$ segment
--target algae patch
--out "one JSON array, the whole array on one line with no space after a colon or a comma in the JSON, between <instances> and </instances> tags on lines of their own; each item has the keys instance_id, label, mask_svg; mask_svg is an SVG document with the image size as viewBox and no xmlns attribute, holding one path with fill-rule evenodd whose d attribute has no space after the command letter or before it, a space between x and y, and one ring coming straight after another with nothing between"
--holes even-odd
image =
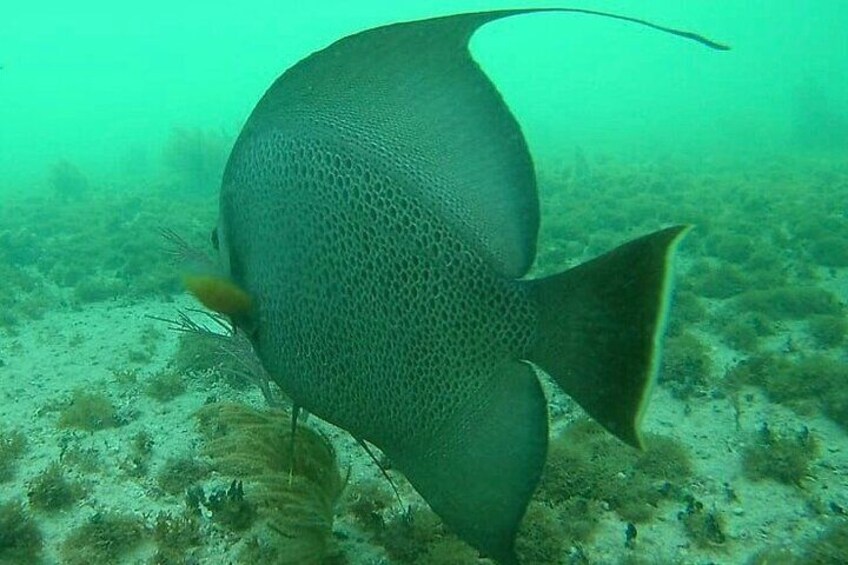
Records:
<instances>
[{"instance_id":1,"label":"algae patch","mask_svg":"<svg viewBox=\"0 0 848 565\"><path fill-rule=\"evenodd\" d=\"M0 503L0 563L37 563L43 548L43 535L40 528L34 521L21 501L8 501Z\"/></svg>"},{"instance_id":2,"label":"algae patch","mask_svg":"<svg viewBox=\"0 0 848 565\"><path fill-rule=\"evenodd\" d=\"M818 409L835 422L844 427L848 426L848 389L845 385L848 380L848 367L845 363L822 354L814 354L795 360L769 353L763 353L754 355L738 363L728 371L726 382L731 391L737 391L741 385L752 385L761 387L772 401L786 405L802 415L807 415Z\"/></svg>"},{"instance_id":3,"label":"algae patch","mask_svg":"<svg viewBox=\"0 0 848 565\"><path fill-rule=\"evenodd\" d=\"M335 506L344 485L333 447L323 435L305 426L298 426L294 440L294 460L291 456L291 414L279 410L262 412L237 404L209 404L197 412L201 432L207 439L203 452L211 458L214 470L233 481L224 494L213 492L208 499L199 501L214 513L245 513L255 509L255 521L230 523L234 530L243 530L240 558L243 562L308 563L331 559L337 552L332 535Z\"/></svg>"},{"instance_id":4,"label":"algae patch","mask_svg":"<svg viewBox=\"0 0 848 565\"><path fill-rule=\"evenodd\" d=\"M21 431L13 429L8 431L0 431L0 483L8 481L14 477L17 467L18 460L26 453L28 446L26 437Z\"/></svg>"},{"instance_id":5,"label":"algae patch","mask_svg":"<svg viewBox=\"0 0 848 565\"><path fill-rule=\"evenodd\" d=\"M700 548L708 548L722 546L728 538L724 532L725 528L724 521L716 509L708 509L699 501L690 495L686 497L686 509L678 514L678 518L683 524L687 536Z\"/></svg>"},{"instance_id":6,"label":"algae patch","mask_svg":"<svg viewBox=\"0 0 848 565\"><path fill-rule=\"evenodd\" d=\"M42 510L53 512L68 508L75 502L85 496L86 490L80 481L68 477L60 462L53 462L41 473L31 481L27 494L31 507Z\"/></svg>"},{"instance_id":7,"label":"algae patch","mask_svg":"<svg viewBox=\"0 0 848 565\"><path fill-rule=\"evenodd\" d=\"M743 468L747 477L752 480L771 479L784 483L798 485L811 474L810 465L818 454L818 442L806 428L794 433L780 433L772 430L764 423L755 435L750 445L746 446L743 452Z\"/></svg>"},{"instance_id":8,"label":"algae patch","mask_svg":"<svg viewBox=\"0 0 848 565\"><path fill-rule=\"evenodd\" d=\"M616 512L624 519L635 522L645 522L651 518L660 502L679 492L692 472L692 465L687 451L680 443L669 438L649 434L646 438L647 450L641 453L611 437L599 425L587 420L581 420L574 423L562 434L551 442L548 459L536 499L555 505L568 503L571 509L591 509L603 505ZM589 515L573 512L570 519L589 519Z\"/></svg>"},{"instance_id":9,"label":"algae patch","mask_svg":"<svg viewBox=\"0 0 848 565\"><path fill-rule=\"evenodd\" d=\"M63 562L67 565L89 565L93 563L115 563L122 562L127 554L143 542L146 530L143 520L137 517L116 512L107 512L93 514L89 519L71 533L62 545L61 554Z\"/></svg>"},{"instance_id":10,"label":"algae patch","mask_svg":"<svg viewBox=\"0 0 848 565\"><path fill-rule=\"evenodd\" d=\"M109 398L104 394L97 392L88 392L82 389L75 389L68 401L60 410L58 425L62 428L75 428L86 431L95 431L117 426L119 422L117 410Z\"/></svg>"}]
</instances>

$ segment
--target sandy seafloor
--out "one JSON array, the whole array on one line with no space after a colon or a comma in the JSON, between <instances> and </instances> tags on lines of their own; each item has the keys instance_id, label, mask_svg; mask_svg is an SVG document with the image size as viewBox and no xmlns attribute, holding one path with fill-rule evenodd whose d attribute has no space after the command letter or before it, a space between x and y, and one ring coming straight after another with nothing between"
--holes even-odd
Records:
<instances>
[{"instance_id":1,"label":"sandy seafloor","mask_svg":"<svg viewBox=\"0 0 848 565\"><path fill-rule=\"evenodd\" d=\"M681 377L687 392L681 393L669 371L699 370L683 363L665 368L644 422L645 431L679 440L691 457L692 475L681 479L680 492L658 501L649 520L637 524L636 541L625 544L627 523L612 506L600 501L598 523L589 537L560 547L561 554L538 558L540 563L825 563L836 554L818 553L806 546L836 526L844 529L848 504L848 424L818 396L835 392L833 384L800 394L803 403L770 391L767 385L744 383L728 393L726 374L740 362L766 351L791 363L812 357L832 359L846 389L846 338L838 336L824 345L810 336L805 313L769 312L771 333L744 343L726 339L726 322L751 314L736 302L747 292L813 287L826 290L834 301L825 315L844 320L848 288L848 162L834 158L776 159L772 162L594 164L591 173L563 164L540 176L546 215L539 252L544 272L577 263L628 238L675 221L700 223L681 249L677 269L677 294L686 293L703 307L692 319L672 319L670 333L694 335L711 360L703 374ZM172 283L147 282L141 292L135 281L149 271L124 264L137 247L156 247L155 226L172 218L192 217L176 227L203 241L206 220L214 221L214 198L197 198L182 206L153 189L122 196L106 187L85 196L87 205L66 204L42 213L48 202L37 197L10 197L0 218L6 316L0 332L0 430L8 447L12 433L25 438L25 446L0 485L0 505L18 500L43 537L43 549L22 557L9 533L0 532L0 562L63 562L63 544L78 527L112 511L138 518L143 527L134 541L108 559L123 563L238 563L243 533L227 531L207 508L195 518L199 535L177 558L161 556L152 528L158 514L185 512L185 495L164 492L158 478L167 461L176 457L205 458L194 412L209 402L235 401L262 409L266 402L256 387L236 387L210 370L179 375L186 389L171 399L159 401L146 392L149 379L167 369L177 353L179 335L151 316L173 318L178 309L197 306ZM466 551L451 559L427 553L427 544L445 540L440 528L403 559L385 548L384 538L351 509L362 484L382 480L376 466L347 434L312 417L306 422L331 438L343 473L350 469L348 484L336 507L333 531L334 563L477 563ZM788 437L810 433L817 446L801 479L786 483L745 473L742 452L758 438L764 424ZM117 409L116 424L91 431L60 426L61 413L75 390L101 391ZM37 476L58 460L65 476L83 489L59 509L39 507L32 494ZM692 498L720 519L722 540L702 543L688 535L681 516ZM552 434L559 434L580 413L572 401L547 386L552 399ZM128 464L134 436L145 431L153 443L142 470ZM762 250L779 258L780 280L769 281L752 263ZM234 479L212 470L196 481L208 492ZM727 281L721 266L731 265L740 276L737 289L703 289ZM398 474L392 471L406 504L423 504ZM91 468L65 461L67 452L96 454ZM816 238L830 238L837 248L832 257L815 250ZM396 505L380 509L379 525L400 520ZM754 561L767 548L785 548L792 553ZM106 288L100 292L74 292L96 279ZM614 478L627 490L630 470L624 468ZM65 273L76 264L84 271L69 278ZM719 272L720 282L703 276L705 270ZM74 232L87 228L84 246ZM119 375L134 369L136 381ZM722 247L722 236L738 238ZM562 207L562 220L550 208ZM154 262L158 249L144 256ZM199 202L208 209L194 215Z\"/></svg>"}]
</instances>

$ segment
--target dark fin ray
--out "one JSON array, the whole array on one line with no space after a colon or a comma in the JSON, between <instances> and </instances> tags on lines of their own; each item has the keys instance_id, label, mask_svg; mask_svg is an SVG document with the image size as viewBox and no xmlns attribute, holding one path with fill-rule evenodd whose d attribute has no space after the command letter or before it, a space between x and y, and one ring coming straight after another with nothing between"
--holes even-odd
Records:
<instances>
[{"instance_id":1,"label":"dark fin ray","mask_svg":"<svg viewBox=\"0 0 848 565\"><path fill-rule=\"evenodd\" d=\"M670 261L677 243L688 230L688 226L675 226L641 237L566 272L535 281L526 281L538 304L540 332L528 358L550 374L563 390L571 396L595 419L624 442L637 447L642 446L639 428L656 375L670 292Z\"/></svg>"},{"instance_id":2,"label":"dark fin ray","mask_svg":"<svg viewBox=\"0 0 848 565\"><path fill-rule=\"evenodd\" d=\"M675 28L659 25L643 19L611 13L586 9L572 8L553 8L551 9L539 9L533 11L552 11L578 13L615 19L641 25L662 32L677 36L698 43L715 50L730 50L729 46L712 40L700 34Z\"/></svg>"},{"instance_id":3,"label":"dark fin ray","mask_svg":"<svg viewBox=\"0 0 848 565\"><path fill-rule=\"evenodd\" d=\"M302 136L327 137L346 143L345 152L380 153L394 184L427 200L503 275L518 279L527 272L535 257L539 217L537 190L532 161L519 125L497 90L470 55L467 44L475 31L486 23L509 16L537 12L569 12L600 16L631 22L717 48L723 47L698 35L624 16L579 9L526 9L463 14L380 27L346 37L304 59L278 78L256 107L240 137L261 136L273 131Z\"/></svg>"},{"instance_id":4,"label":"dark fin ray","mask_svg":"<svg viewBox=\"0 0 848 565\"><path fill-rule=\"evenodd\" d=\"M443 430L439 442L427 452L410 450L416 455L398 458L394 461L448 527L483 554L503 564L517 563L514 548L515 535L540 477L547 451L548 425L547 403L535 372L531 365L521 362L511 362L504 365L492 379L492 386L485 390L486 398L481 398L479 408L459 414L448 430Z\"/></svg>"},{"instance_id":5,"label":"dark fin ray","mask_svg":"<svg viewBox=\"0 0 848 565\"><path fill-rule=\"evenodd\" d=\"M401 511L405 510L403 501L398 489L394 481L388 473L387 469L384 467L374 453L370 446L363 439L355 438L357 442L365 451L372 461L378 468L383 476L392 488Z\"/></svg>"},{"instance_id":6,"label":"dark fin ray","mask_svg":"<svg viewBox=\"0 0 848 565\"><path fill-rule=\"evenodd\" d=\"M297 429L297 425L301 409L299 405L295 404L292 406L291 423L291 435L289 457L290 466L288 486L292 487L295 463L295 441Z\"/></svg>"}]
</instances>

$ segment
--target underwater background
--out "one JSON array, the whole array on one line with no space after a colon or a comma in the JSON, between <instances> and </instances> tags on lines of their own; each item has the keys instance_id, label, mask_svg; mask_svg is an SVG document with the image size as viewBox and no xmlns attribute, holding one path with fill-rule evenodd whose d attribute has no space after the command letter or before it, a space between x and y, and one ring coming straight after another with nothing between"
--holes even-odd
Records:
<instances>
[{"instance_id":1,"label":"underwater background","mask_svg":"<svg viewBox=\"0 0 848 565\"><path fill-rule=\"evenodd\" d=\"M285 68L341 37L378 25L457 12L519 7L568 6L612 11L699 33L733 47L722 53L625 23L576 14L529 15L488 24L472 40L472 51L520 121L535 160L543 211L536 275L572 267L637 236L671 224L693 223L676 259L676 287L658 384L645 421L648 449L639 454L600 430L566 396L553 396L549 462L518 539L518 553L523 563L843 563L848 552L848 36L848 5L838 0L721 2L374 2L153 2L134 5L109 2L14 2L0 12L0 563L478 563L476 553L446 530L398 472L389 471L410 511L404 511L377 467L347 434L310 417L298 430L296 461L289 461L289 405L238 345L216 336L222 330L183 290L173 252L187 253L163 228L210 254L220 174L234 139L259 97Z\"/></svg>"}]
</instances>

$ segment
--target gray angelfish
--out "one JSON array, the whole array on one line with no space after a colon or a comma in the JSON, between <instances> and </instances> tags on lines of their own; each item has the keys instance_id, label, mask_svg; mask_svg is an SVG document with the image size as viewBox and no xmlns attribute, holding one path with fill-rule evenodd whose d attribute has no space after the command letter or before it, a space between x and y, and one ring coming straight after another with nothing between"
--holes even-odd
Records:
<instances>
[{"instance_id":1,"label":"gray angelfish","mask_svg":"<svg viewBox=\"0 0 848 565\"><path fill-rule=\"evenodd\" d=\"M670 255L686 227L671 227L636 240L564 273L538 280L522 280L535 258L540 213L533 165L521 129L493 85L469 55L468 40L481 25L503 17L537 11L595 12L563 9L473 13L386 26L349 36L302 60L279 77L256 106L231 152L222 183L218 232L220 256L237 296L229 302L218 293L211 299L252 333L252 340L265 368L297 405L382 449L449 527L470 544L502 563L515 563L514 539L546 458L548 435L547 403L535 371L541 367L609 431L631 445L640 445L639 424L655 377L658 351L668 301ZM723 49L702 37L619 16L598 14L647 26Z\"/></svg>"}]
</instances>

